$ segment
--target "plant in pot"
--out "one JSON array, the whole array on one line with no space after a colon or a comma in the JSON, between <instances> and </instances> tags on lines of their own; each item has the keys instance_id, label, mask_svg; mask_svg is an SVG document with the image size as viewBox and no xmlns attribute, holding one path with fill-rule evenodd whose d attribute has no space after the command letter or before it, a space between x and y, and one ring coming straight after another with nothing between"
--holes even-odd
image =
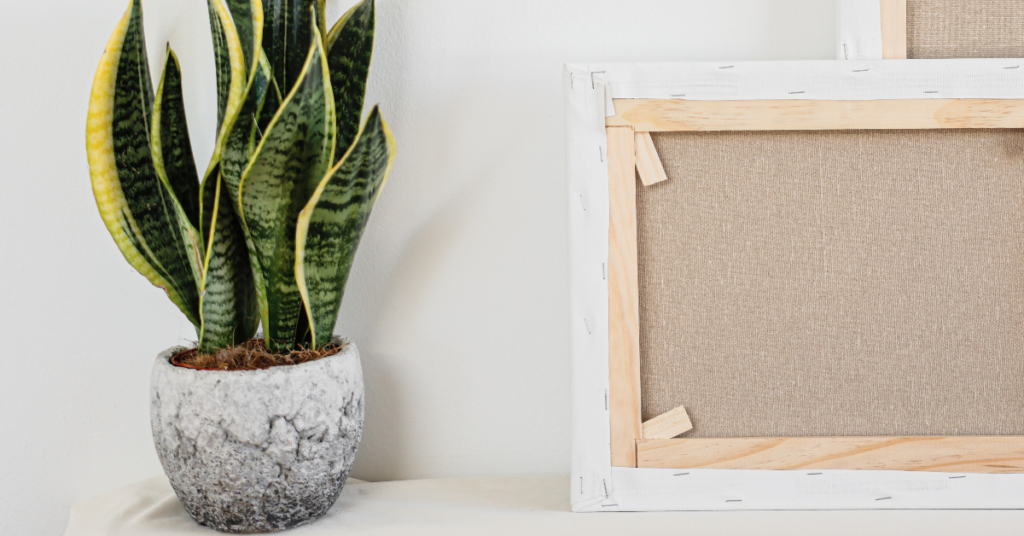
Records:
<instances>
[{"instance_id":1,"label":"plant in pot","mask_svg":"<svg viewBox=\"0 0 1024 536\"><path fill-rule=\"evenodd\" d=\"M224 532L280 531L316 520L335 502L349 473L361 435L363 415L362 375L357 348L333 333L353 257L372 208L390 172L395 156L394 139L376 106L361 124L366 81L373 46L374 0L361 0L327 31L322 0L208 0L216 69L218 116L214 154L200 182L186 125L180 67L169 45L163 72L155 93L149 70L140 0L132 0L106 46L93 83L87 125L87 148L93 189L102 219L128 263L167 294L197 330L196 348L173 348L159 355L152 374L151 411L153 437L164 471L189 514L198 522ZM253 339L261 323L264 337Z\"/></svg>"}]
</instances>

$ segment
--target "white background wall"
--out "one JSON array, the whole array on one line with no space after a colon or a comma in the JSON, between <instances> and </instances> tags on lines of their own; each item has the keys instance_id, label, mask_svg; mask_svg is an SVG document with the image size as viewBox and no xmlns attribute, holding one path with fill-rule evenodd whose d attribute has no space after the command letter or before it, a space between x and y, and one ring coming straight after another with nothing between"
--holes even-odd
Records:
<instances>
[{"instance_id":1,"label":"white background wall","mask_svg":"<svg viewBox=\"0 0 1024 536\"><path fill-rule=\"evenodd\" d=\"M361 345L368 389L366 430L353 476L370 480L569 471L569 432L566 208L561 64L577 61L832 59L834 52L834 2L826 0L512 0L378 0L378 38L367 102L380 102L398 138L399 154L393 176L372 217L350 280L338 327ZM84 145L85 118L92 75L105 43L128 0L8 2L0 19L0 422L0 535L61 534L73 501L161 472L149 431L148 386L151 363L158 350L195 338L193 329L166 298L127 265L104 228L92 198ZM160 69L168 39L183 61L187 112L201 170L210 156L215 119L214 74L203 0L145 0L146 30L153 69ZM329 0L329 22L339 17L352 0Z\"/></svg>"}]
</instances>

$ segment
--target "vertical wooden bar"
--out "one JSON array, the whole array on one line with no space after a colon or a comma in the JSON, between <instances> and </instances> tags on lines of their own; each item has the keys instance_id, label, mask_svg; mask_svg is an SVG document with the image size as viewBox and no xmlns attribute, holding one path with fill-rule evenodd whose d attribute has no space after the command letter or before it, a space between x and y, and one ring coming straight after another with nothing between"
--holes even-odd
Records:
<instances>
[{"instance_id":1,"label":"vertical wooden bar","mask_svg":"<svg viewBox=\"0 0 1024 536\"><path fill-rule=\"evenodd\" d=\"M610 218L608 273L609 297L609 351L610 381L609 404L611 432L611 465L619 467L636 467L636 441L641 439L639 322L637 247L635 134L633 127L608 127L607 131L608 147Z\"/></svg>"},{"instance_id":2,"label":"vertical wooden bar","mask_svg":"<svg viewBox=\"0 0 1024 536\"><path fill-rule=\"evenodd\" d=\"M907 31L906 15L907 11L906 0L880 0L883 59L907 59Z\"/></svg>"}]
</instances>

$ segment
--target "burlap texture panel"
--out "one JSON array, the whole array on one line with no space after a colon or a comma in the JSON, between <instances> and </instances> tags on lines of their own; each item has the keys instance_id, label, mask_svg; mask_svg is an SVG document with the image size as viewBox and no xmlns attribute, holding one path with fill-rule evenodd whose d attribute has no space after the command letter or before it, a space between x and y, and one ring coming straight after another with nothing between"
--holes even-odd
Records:
<instances>
[{"instance_id":1,"label":"burlap texture panel","mask_svg":"<svg viewBox=\"0 0 1024 536\"><path fill-rule=\"evenodd\" d=\"M1024 58L1024 5L1018 0L907 0L907 57L912 59L939 58Z\"/></svg>"},{"instance_id":2,"label":"burlap texture panel","mask_svg":"<svg viewBox=\"0 0 1024 536\"><path fill-rule=\"evenodd\" d=\"M666 133L653 136L670 180L652 187L637 185L643 417L647 419L685 404L696 428L687 437L848 435L1024 435L1024 135L1017 131L949 130L945 131L882 131Z\"/></svg>"}]
</instances>

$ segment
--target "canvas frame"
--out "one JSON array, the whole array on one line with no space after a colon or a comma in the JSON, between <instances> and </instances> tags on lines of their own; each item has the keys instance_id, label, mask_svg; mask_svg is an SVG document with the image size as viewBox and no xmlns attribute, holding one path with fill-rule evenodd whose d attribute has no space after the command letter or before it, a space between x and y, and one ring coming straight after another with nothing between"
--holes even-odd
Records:
<instances>
[{"instance_id":1,"label":"canvas frame","mask_svg":"<svg viewBox=\"0 0 1024 536\"><path fill-rule=\"evenodd\" d=\"M569 190L573 389L573 509L579 511L656 510L901 508L1024 508L1024 436L741 438L676 439L646 436L640 416L640 364L636 229L636 160L651 158L636 141L649 132L710 131L983 128L1018 129L1024 127L1024 79L1006 67L1011 60L951 60L719 63L648 65L571 65L566 67Z\"/></svg>"}]
</instances>

